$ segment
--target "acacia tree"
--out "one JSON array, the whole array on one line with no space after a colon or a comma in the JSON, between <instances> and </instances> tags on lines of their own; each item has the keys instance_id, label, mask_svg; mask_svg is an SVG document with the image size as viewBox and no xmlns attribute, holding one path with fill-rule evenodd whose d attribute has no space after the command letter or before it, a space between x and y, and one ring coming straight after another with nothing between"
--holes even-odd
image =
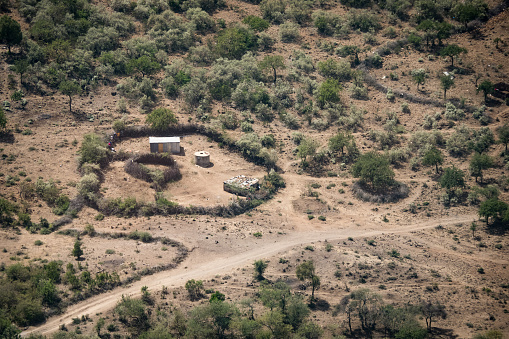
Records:
<instances>
[{"instance_id":1,"label":"acacia tree","mask_svg":"<svg viewBox=\"0 0 509 339\"><path fill-rule=\"evenodd\" d=\"M16 21L7 15L3 15L5 16L0 17L0 42L7 45L9 54L11 53L11 46L19 44L22 40L22 33L20 24Z\"/></svg>"},{"instance_id":2,"label":"acacia tree","mask_svg":"<svg viewBox=\"0 0 509 339\"><path fill-rule=\"evenodd\" d=\"M493 160L489 155L485 154L475 153L472 157L471 161L470 162L470 171L471 175L475 177L475 181L477 182L477 178L480 177L480 181L482 185L483 179L483 170L493 167Z\"/></svg>"},{"instance_id":3,"label":"acacia tree","mask_svg":"<svg viewBox=\"0 0 509 339\"><path fill-rule=\"evenodd\" d=\"M268 265L262 260L257 260L253 263L255 272L254 274L256 279L259 280L264 280L263 274Z\"/></svg>"},{"instance_id":4,"label":"acacia tree","mask_svg":"<svg viewBox=\"0 0 509 339\"><path fill-rule=\"evenodd\" d=\"M449 192L453 190L454 188L458 187L462 187L465 185L464 180L464 172L454 166L451 167L447 168L446 168L444 173L440 179L440 183L441 187L445 188Z\"/></svg>"},{"instance_id":5,"label":"acacia tree","mask_svg":"<svg viewBox=\"0 0 509 339\"><path fill-rule=\"evenodd\" d=\"M260 62L259 67L262 69L271 69L273 70L274 78L274 83L276 83L277 77L277 72L276 74L277 69L284 69L285 67L284 60L282 56L280 55L268 55L264 57L264 59Z\"/></svg>"},{"instance_id":6,"label":"acacia tree","mask_svg":"<svg viewBox=\"0 0 509 339\"><path fill-rule=\"evenodd\" d=\"M454 86L454 80L451 76L445 75L444 75L440 77L440 80L441 86L444 92L444 100L446 100L446 93L450 88Z\"/></svg>"},{"instance_id":7,"label":"acacia tree","mask_svg":"<svg viewBox=\"0 0 509 339\"><path fill-rule=\"evenodd\" d=\"M301 164L305 164L306 160L308 156L313 156L318 148L318 142L310 138L304 138L299 145L297 149L297 153L298 155L301 159Z\"/></svg>"},{"instance_id":8,"label":"acacia tree","mask_svg":"<svg viewBox=\"0 0 509 339\"><path fill-rule=\"evenodd\" d=\"M505 145L505 151L506 153L508 149L509 137L509 127L508 123L505 123L504 125L498 128L497 129L497 133L499 138L499 142Z\"/></svg>"},{"instance_id":9,"label":"acacia tree","mask_svg":"<svg viewBox=\"0 0 509 339\"><path fill-rule=\"evenodd\" d=\"M427 76L425 69L415 69L411 71L411 74L414 81L417 85L417 90L419 90L419 85L424 84L426 80Z\"/></svg>"},{"instance_id":10,"label":"acacia tree","mask_svg":"<svg viewBox=\"0 0 509 339\"><path fill-rule=\"evenodd\" d=\"M201 280L197 280L191 279L186 282L185 287L188 292L189 296L192 301L197 300L201 298L203 294L203 283Z\"/></svg>"},{"instance_id":11,"label":"acacia tree","mask_svg":"<svg viewBox=\"0 0 509 339\"><path fill-rule=\"evenodd\" d=\"M480 207L478 212L480 217L484 217L487 225L489 225L489 219L492 218L496 220L504 220L504 222L509 223L509 208L508 204L495 198L491 198L481 203Z\"/></svg>"},{"instance_id":12,"label":"acacia tree","mask_svg":"<svg viewBox=\"0 0 509 339\"><path fill-rule=\"evenodd\" d=\"M23 84L23 74L28 70L29 64L28 60L26 59L22 59L20 60L16 60L12 68L13 71L20 75L20 83Z\"/></svg>"},{"instance_id":13,"label":"acacia tree","mask_svg":"<svg viewBox=\"0 0 509 339\"><path fill-rule=\"evenodd\" d=\"M446 56L451 58L451 67L454 67L454 58L463 53L467 53L467 49L466 49L455 44L452 44L445 47L440 51L440 55L442 56Z\"/></svg>"},{"instance_id":14,"label":"acacia tree","mask_svg":"<svg viewBox=\"0 0 509 339\"><path fill-rule=\"evenodd\" d=\"M59 88L60 92L65 95L69 97L69 112L72 112L72 98L73 96L81 93L81 86L75 81L74 81L65 80L60 83Z\"/></svg>"},{"instance_id":15,"label":"acacia tree","mask_svg":"<svg viewBox=\"0 0 509 339\"><path fill-rule=\"evenodd\" d=\"M426 19L427 20L423 20L417 27L417 30L425 32L424 33L424 34L426 41L426 47L430 47L429 46L430 41L433 47L435 44L435 39L437 36L437 25L435 21L434 20Z\"/></svg>"},{"instance_id":16,"label":"acacia tree","mask_svg":"<svg viewBox=\"0 0 509 339\"><path fill-rule=\"evenodd\" d=\"M298 279L302 281L307 280L311 281L312 289L311 301L314 301L314 291L320 287L320 279L315 273L315 269L313 261L306 261L299 265L296 270L296 274Z\"/></svg>"},{"instance_id":17,"label":"acacia tree","mask_svg":"<svg viewBox=\"0 0 509 339\"><path fill-rule=\"evenodd\" d=\"M488 10L488 5L483 1L467 0L469 1L464 1L460 2L453 8L453 12L454 16L457 20L465 25L465 29L467 29L467 26L470 21L477 19L481 20L485 18Z\"/></svg>"},{"instance_id":18,"label":"acacia tree","mask_svg":"<svg viewBox=\"0 0 509 339\"><path fill-rule=\"evenodd\" d=\"M494 86L492 82L488 80L484 80L477 88L476 93L478 93L481 91L483 92L484 96L484 102L486 103L488 99L488 95L494 93Z\"/></svg>"},{"instance_id":19,"label":"acacia tree","mask_svg":"<svg viewBox=\"0 0 509 339\"><path fill-rule=\"evenodd\" d=\"M352 135L348 133L348 134L340 131L334 136L329 139L329 144L328 142L329 149L331 153L336 154L340 151L342 156L344 155L344 149L350 145L355 142L353 137Z\"/></svg>"},{"instance_id":20,"label":"acacia tree","mask_svg":"<svg viewBox=\"0 0 509 339\"><path fill-rule=\"evenodd\" d=\"M376 293L371 292L369 289L360 289L351 293L350 307L358 316L361 323L361 327L368 337L372 337L372 333L376 328L377 323L381 320L382 315L383 303L381 296Z\"/></svg>"},{"instance_id":21,"label":"acacia tree","mask_svg":"<svg viewBox=\"0 0 509 339\"><path fill-rule=\"evenodd\" d=\"M422 314L425 318L428 332L431 332L432 325L432 321L435 319L440 318L444 319L447 317L447 313L445 310L445 306L439 303L440 302L434 303L429 301L427 302L422 302L420 306L420 310Z\"/></svg>"},{"instance_id":22,"label":"acacia tree","mask_svg":"<svg viewBox=\"0 0 509 339\"><path fill-rule=\"evenodd\" d=\"M160 69L160 64L151 57L146 55L145 55L136 59L132 59L128 62L126 66L128 73L132 73L136 71L140 72L144 78L146 75L150 75L154 73Z\"/></svg>"},{"instance_id":23,"label":"acacia tree","mask_svg":"<svg viewBox=\"0 0 509 339\"><path fill-rule=\"evenodd\" d=\"M133 299L129 297L122 296L122 300L115 306L114 312L118 315L120 321L125 324L128 329L133 335L137 336L142 332L148 329L150 325L149 317L146 312L144 303L139 299Z\"/></svg>"},{"instance_id":24,"label":"acacia tree","mask_svg":"<svg viewBox=\"0 0 509 339\"><path fill-rule=\"evenodd\" d=\"M379 192L385 190L394 185L394 177L395 175L389 164L387 157L376 152L369 152L360 156L356 163L353 165L352 170L354 177L359 178L361 183L370 186L374 191Z\"/></svg>"},{"instance_id":25,"label":"acacia tree","mask_svg":"<svg viewBox=\"0 0 509 339\"><path fill-rule=\"evenodd\" d=\"M442 153L438 148L434 147L431 147L433 148L428 149L424 156L422 160L423 165L427 166L431 166L435 165L436 167L436 173L438 174L439 170L437 166L442 164L443 162L443 157Z\"/></svg>"}]
</instances>

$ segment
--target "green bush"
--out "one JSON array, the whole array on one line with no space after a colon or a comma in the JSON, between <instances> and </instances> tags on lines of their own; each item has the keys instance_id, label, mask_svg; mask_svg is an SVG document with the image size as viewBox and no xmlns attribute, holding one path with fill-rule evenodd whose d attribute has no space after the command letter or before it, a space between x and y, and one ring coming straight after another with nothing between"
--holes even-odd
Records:
<instances>
[{"instance_id":1,"label":"green bush","mask_svg":"<svg viewBox=\"0 0 509 339\"><path fill-rule=\"evenodd\" d=\"M340 102L339 91L341 90L341 86L337 80L329 78L319 86L316 97L318 105L323 108L327 104L332 103L336 103Z\"/></svg>"},{"instance_id":2,"label":"green bush","mask_svg":"<svg viewBox=\"0 0 509 339\"><path fill-rule=\"evenodd\" d=\"M279 33L281 41L286 42L294 42L300 39L300 27L298 24L291 22L285 22L279 26Z\"/></svg>"},{"instance_id":3,"label":"green bush","mask_svg":"<svg viewBox=\"0 0 509 339\"><path fill-rule=\"evenodd\" d=\"M56 199L55 203L56 207L53 209L53 213L57 215L63 215L68 209L70 202L70 198L67 196L62 194Z\"/></svg>"},{"instance_id":4,"label":"green bush","mask_svg":"<svg viewBox=\"0 0 509 339\"><path fill-rule=\"evenodd\" d=\"M52 180L46 182L39 178L35 184L35 191L38 196L44 201L50 205L53 206L56 202L60 195L60 191Z\"/></svg>"},{"instance_id":5,"label":"green bush","mask_svg":"<svg viewBox=\"0 0 509 339\"><path fill-rule=\"evenodd\" d=\"M380 192L385 190L389 187L393 186L395 182L394 179L394 171L390 168L388 159L384 155L373 152L362 154L352 168L352 172L354 176L360 178L361 183L369 186L372 190Z\"/></svg>"},{"instance_id":6,"label":"green bush","mask_svg":"<svg viewBox=\"0 0 509 339\"><path fill-rule=\"evenodd\" d=\"M106 142L101 139L98 135L91 133L93 134L85 134L80 151L80 160L79 158L80 165L87 163L99 164L99 165L103 166L107 163L108 155L108 150L106 146Z\"/></svg>"},{"instance_id":7,"label":"green bush","mask_svg":"<svg viewBox=\"0 0 509 339\"><path fill-rule=\"evenodd\" d=\"M252 15L248 15L241 21L245 24L246 24L251 27L254 31L261 32L267 29L270 25L268 21L256 16Z\"/></svg>"},{"instance_id":8,"label":"green bush","mask_svg":"<svg viewBox=\"0 0 509 339\"><path fill-rule=\"evenodd\" d=\"M219 56L230 59L239 59L249 50L255 49L257 44L257 37L253 32L243 27L233 27L222 30L218 35L217 34L215 51Z\"/></svg>"},{"instance_id":9,"label":"green bush","mask_svg":"<svg viewBox=\"0 0 509 339\"><path fill-rule=\"evenodd\" d=\"M157 130L163 130L167 129L171 125L175 125L178 121L174 114L170 109L166 108L157 108L147 115L146 119L146 123L150 125L152 129Z\"/></svg>"},{"instance_id":10,"label":"green bush","mask_svg":"<svg viewBox=\"0 0 509 339\"><path fill-rule=\"evenodd\" d=\"M260 4L260 9L264 18L276 24L279 24L283 22L285 18L285 12L287 4L284 0L263 0Z\"/></svg>"},{"instance_id":11,"label":"green bush","mask_svg":"<svg viewBox=\"0 0 509 339\"><path fill-rule=\"evenodd\" d=\"M320 74L325 77L332 78L336 79L340 81L346 81L351 79L351 67L349 62L345 61L337 62L334 59L330 58L322 62L318 62L317 66Z\"/></svg>"},{"instance_id":12,"label":"green bush","mask_svg":"<svg viewBox=\"0 0 509 339\"><path fill-rule=\"evenodd\" d=\"M352 29L357 30L357 29L363 32L377 31L381 28L381 24L379 23L379 19L377 15L367 10L361 10L351 9L347 15L349 24Z\"/></svg>"}]
</instances>

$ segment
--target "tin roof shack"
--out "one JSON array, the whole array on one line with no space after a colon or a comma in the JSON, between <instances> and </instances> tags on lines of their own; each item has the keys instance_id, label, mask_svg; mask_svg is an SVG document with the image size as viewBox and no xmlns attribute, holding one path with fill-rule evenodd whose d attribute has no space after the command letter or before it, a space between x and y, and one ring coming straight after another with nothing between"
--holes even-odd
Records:
<instances>
[{"instance_id":1,"label":"tin roof shack","mask_svg":"<svg viewBox=\"0 0 509 339\"><path fill-rule=\"evenodd\" d=\"M223 187L224 191L241 196L248 196L249 193L259 189L259 180L255 178L249 178L244 175L240 175L235 177L234 177L223 182Z\"/></svg>"},{"instance_id":2,"label":"tin roof shack","mask_svg":"<svg viewBox=\"0 0 509 339\"><path fill-rule=\"evenodd\" d=\"M181 152L180 141L180 137L149 137L150 149L150 153L165 153L180 154Z\"/></svg>"}]
</instances>

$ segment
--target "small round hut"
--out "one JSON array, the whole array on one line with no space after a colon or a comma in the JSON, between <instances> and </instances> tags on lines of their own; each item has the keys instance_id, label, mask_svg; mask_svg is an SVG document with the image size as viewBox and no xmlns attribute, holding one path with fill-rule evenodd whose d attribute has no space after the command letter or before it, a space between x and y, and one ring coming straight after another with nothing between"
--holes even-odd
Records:
<instances>
[{"instance_id":1,"label":"small round hut","mask_svg":"<svg viewBox=\"0 0 509 339\"><path fill-rule=\"evenodd\" d=\"M202 167L206 167L210 166L210 153L205 151L199 151L194 153L195 159L195 164Z\"/></svg>"}]
</instances>

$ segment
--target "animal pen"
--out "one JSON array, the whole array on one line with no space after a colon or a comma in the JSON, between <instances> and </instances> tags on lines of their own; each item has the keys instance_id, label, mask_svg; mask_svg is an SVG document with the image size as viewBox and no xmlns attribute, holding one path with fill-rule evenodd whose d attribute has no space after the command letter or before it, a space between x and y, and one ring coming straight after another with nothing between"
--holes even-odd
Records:
<instances>
[{"instance_id":1,"label":"animal pen","mask_svg":"<svg viewBox=\"0 0 509 339\"><path fill-rule=\"evenodd\" d=\"M250 193L254 191L259 189L259 180L255 178L249 178L244 175L240 175L229 179L223 182L223 187L224 191L234 194L242 196L246 196Z\"/></svg>"}]
</instances>

